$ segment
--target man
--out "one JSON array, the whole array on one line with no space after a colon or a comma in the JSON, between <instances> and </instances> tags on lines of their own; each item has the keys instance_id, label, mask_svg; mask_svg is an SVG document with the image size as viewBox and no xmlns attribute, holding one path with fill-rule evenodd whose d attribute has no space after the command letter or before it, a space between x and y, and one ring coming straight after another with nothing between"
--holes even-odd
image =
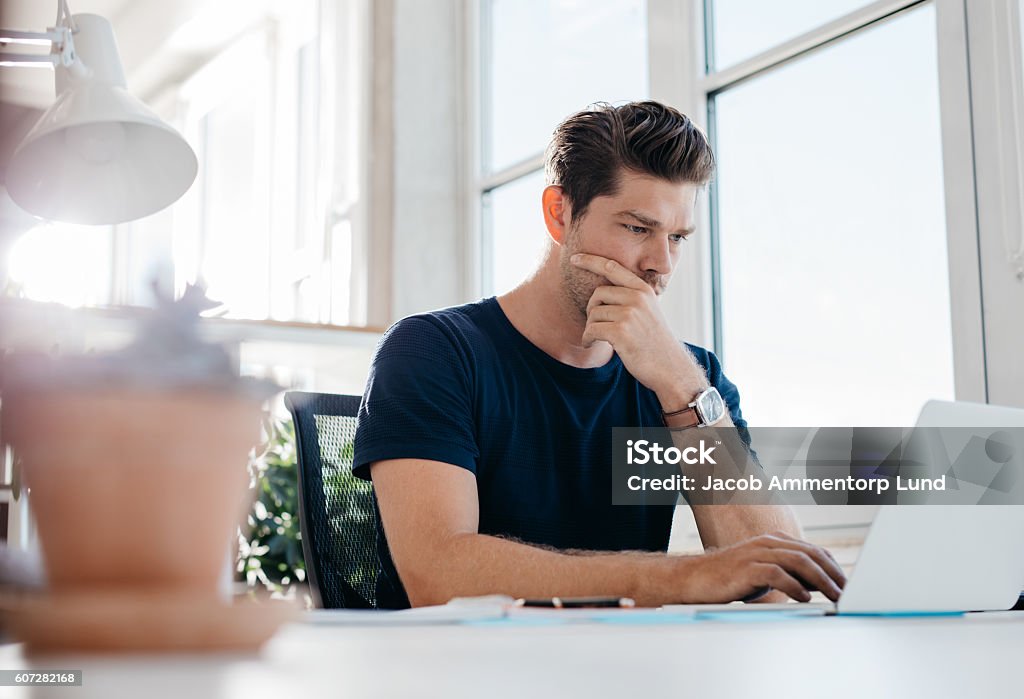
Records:
<instances>
[{"instance_id":1,"label":"man","mask_svg":"<svg viewBox=\"0 0 1024 699\"><path fill-rule=\"evenodd\" d=\"M669 506L613 506L611 486L611 435L613 426L688 426L700 420L690 405L699 396L722 397L729 411L717 425L744 427L736 387L725 378L717 358L706 350L676 341L657 303L694 229L696 195L713 174L714 158L705 136L680 112L652 101L614 107L602 105L569 117L556 129L547 154L547 185L541 199L549 239L546 254L532 276L502 297L405 318L387 331L377 349L360 412L354 459L357 476L373 479L379 510L378 606L390 608L444 603L452 597L502 593L518 597L613 595L634 598L638 604L722 602L748 598L807 600L813 588L836 600L845 579L826 551L798 539L799 528L787 507L695 504L694 514L707 554L686 557L666 555L673 509Z\"/></svg>"}]
</instances>

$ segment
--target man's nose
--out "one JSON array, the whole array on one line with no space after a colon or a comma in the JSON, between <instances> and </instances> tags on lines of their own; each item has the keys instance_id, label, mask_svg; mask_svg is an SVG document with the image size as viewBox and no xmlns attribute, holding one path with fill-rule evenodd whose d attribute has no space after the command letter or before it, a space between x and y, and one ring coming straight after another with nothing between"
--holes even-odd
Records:
<instances>
[{"instance_id":1,"label":"man's nose","mask_svg":"<svg viewBox=\"0 0 1024 699\"><path fill-rule=\"evenodd\" d=\"M647 242L644 249L644 256L641 262L642 269L646 272L653 272L663 276L672 273L673 260L671 244L667 236L653 236Z\"/></svg>"}]
</instances>

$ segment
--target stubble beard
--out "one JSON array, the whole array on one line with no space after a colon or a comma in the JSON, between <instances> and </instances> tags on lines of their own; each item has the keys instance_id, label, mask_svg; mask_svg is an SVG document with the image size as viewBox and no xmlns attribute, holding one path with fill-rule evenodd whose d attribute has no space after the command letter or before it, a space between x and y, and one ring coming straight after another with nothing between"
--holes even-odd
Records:
<instances>
[{"instance_id":1,"label":"stubble beard","mask_svg":"<svg viewBox=\"0 0 1024 699\"><path fill-rule=\"evenodd\" d=\"M587 308L593 294L598 287L609 283L604 277L578 267L570 263L571 256L578 252L585 252L581 248L581 235L578 222L570 225L565 244L562 248L559 262L562 278L564 298L568 306L585 322L587 318ZM667 277L650 271L639 275L659 296L667 288Z\"/></svg>"},{"instance_id":2,"label":"stubble beard","mask_svg":"<svg viewBox=\"0 0 1024 699\"><path fill-rule=\"evenodd\" d=\"M580 240L581 236L578 221L571 224L567 235L566 242L561 251L560 262L564 298L570 308L585 322L587 317L587 307L594 292L605 280L598 275L575 266L569 261L572 255L581 251Z\"/></svg>"}]
</instances>

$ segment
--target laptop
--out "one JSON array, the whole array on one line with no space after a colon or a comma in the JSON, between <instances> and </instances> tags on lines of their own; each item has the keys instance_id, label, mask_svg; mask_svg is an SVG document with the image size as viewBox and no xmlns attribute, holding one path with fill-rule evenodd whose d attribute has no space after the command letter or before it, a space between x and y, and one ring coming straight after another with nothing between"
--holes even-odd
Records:
<instances>
[{"instance_id":1,"label":"laptop","mask_svg":"<svg viewBox=\"0 0 1024 699\"><path fill-rule=\"evenodd\" d=\"M752 611L756 612L783 611L799 614L938 614L1010 609L1017 601L1024 584L1024 505L888 505L880 507L861 549L860 555L838 602L762 604L665 605L665 611L704 613ZM1024 428L1024 409L960 402L928 401L916 422L919 427L964 427L948 433L965 444L943 444L948 453L966 454L961 448L973 438L985 440L1000 428ZM1008 456L1024 467L1024 445L1015 442Z\"/></svg>"}]
</instances>

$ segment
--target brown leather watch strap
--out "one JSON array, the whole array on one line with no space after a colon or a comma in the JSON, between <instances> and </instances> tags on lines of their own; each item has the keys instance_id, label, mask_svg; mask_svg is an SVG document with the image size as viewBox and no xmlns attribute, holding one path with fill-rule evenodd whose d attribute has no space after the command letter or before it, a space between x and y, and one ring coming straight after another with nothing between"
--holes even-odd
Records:
<instances>
[{"instance_id":1,"label":"brown leather watch strap","mask_svg":"<svg viewBox=\"0 0 1024 699\"><path fill-rule=\"evenodd\" d=\"M686 429L696 427L700 422L695 406L688 406L686 408L668 413L662 413L663 422L665 426L671 429Z\"/></svg>"}]
</instances>

